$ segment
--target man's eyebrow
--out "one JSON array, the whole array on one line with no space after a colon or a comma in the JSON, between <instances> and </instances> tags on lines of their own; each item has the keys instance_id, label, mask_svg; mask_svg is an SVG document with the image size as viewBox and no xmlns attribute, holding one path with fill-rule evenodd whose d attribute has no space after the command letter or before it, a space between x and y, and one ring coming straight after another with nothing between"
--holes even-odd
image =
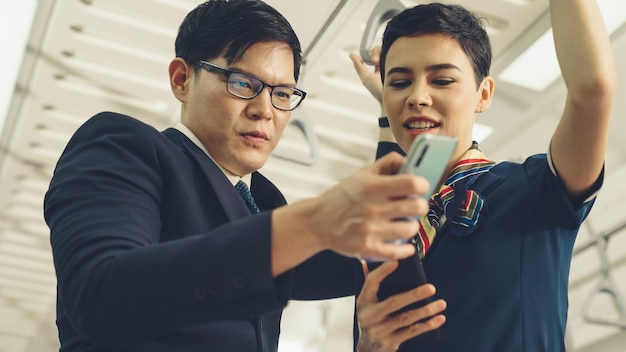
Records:
<instances>
[{"instance_id":1,"label":"man's eyebrow","mask_svg":"<svg viewBox=\"0 0 626 352\"><path fill-rule=\"evenodd\" d=\"M263 82L267 83L267 82L256 75L247 71L248 70L241 69L234 66L232 67L227 68L228 70L247 75L260 80ZM273 85L276 86L280 86L284 87L297 88L297 82L295 83L280 83Z\"/></svg>"},{"instance_id":2,"label":"man's eyebrow","mask_svg":"<svg viewBox=\"0 0 626 352\"><path fill-rule=\"evenodd\" d=\"M443 64L439 64L431 65L426 67L426 71L450 70L456 70L460 72L461 72L461 70L458 66L448 63L441 63ZM405 67L393 67L387 72L387 76L394 73L410 73L413 71Z\"/></svg>"}]
</instances>

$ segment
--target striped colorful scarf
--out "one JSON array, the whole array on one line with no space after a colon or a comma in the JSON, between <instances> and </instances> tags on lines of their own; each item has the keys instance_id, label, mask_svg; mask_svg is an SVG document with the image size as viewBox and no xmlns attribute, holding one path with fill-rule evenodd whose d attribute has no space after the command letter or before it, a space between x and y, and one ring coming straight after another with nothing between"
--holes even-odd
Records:
<instances>
[{"instance_id":1,"label":"striped colorful scarf","mask_svg":"<svg viewBox=\"0 0 626 352\"><path fill-rule=\"evenodd\" d=\"M480 151L477 143L473 142L472 146L465 152L449 174L446 180L437 193L429 199L430 211L420 218L420 229L415 241L422 259L428 250L438 231L446 220L454 226L470 229L478 223L480 212L483 207L483 200L475 191L468 189L482 174L489 171L496 163L487 158L485 154Z\"/></svg>"}]
</instances>

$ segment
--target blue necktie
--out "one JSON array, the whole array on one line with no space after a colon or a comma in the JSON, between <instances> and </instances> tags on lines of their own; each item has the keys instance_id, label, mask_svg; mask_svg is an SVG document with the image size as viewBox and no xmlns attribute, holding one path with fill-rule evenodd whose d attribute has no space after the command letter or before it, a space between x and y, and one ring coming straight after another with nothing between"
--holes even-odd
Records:
<instances>
[{"instance_id":1,"label":"blue necktie","mask_svg":"<svg viewBox=\"0 0 626 352\"><path fill-rule=\"evenodd\" d=\"M254 199L248 187L244 182L240 180L235 186L236 189L244 200L245 202L252 214L256 214L260 212L260 211L254 200Z\"/></svg>"}]
</instances>

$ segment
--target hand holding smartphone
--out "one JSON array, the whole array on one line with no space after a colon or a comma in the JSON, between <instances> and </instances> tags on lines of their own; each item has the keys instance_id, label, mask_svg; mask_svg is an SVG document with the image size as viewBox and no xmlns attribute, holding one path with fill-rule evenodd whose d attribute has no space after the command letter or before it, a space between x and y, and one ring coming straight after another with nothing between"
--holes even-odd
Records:
<instances>
[{"instance_id":1,"label":"hand holding smartphone","mask_svg":"<svg viewBox=\"0 0 626 352\"><path fill-rule=\"evenodd\" d=\"M428 200L433 194L443 175L457 144L456 138L430 134L421 134L414 140L400 173L409 173L424 177L428 180L430 186L428 192L422 196ZM418 250L414 255L399 261L398 267L382 281L378 293L378 299L382 301L393 295L404 292L426 283L427 281ZM393 314L397 314L420 307L432 301L432 298L410 304ZM438 329L419 336L416 338L429 340L440 338ZM381 263L368 263L369 270L374 270Z\"/></svg>"}]
</instances>

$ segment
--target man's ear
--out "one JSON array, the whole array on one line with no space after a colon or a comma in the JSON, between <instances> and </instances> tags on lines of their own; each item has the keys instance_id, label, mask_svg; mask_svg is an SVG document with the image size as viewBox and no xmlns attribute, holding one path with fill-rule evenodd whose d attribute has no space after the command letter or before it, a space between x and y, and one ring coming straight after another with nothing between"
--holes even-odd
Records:
<instances>
[{"instance_id":1,"label":"man's ear","mask_svg":"<svg viewBox=\"0 0 626 352\"><path fill-rule=\"evenodd\" d=\"M189 90L189 87L193 78L193 67L190 65L183 59L179 57L175 57L170 63L169 68L169 73L170 83L171 89L175 97L181 102L186 102L186 95Z\"/></svg>"},{"instance_id":2,"label":"man's ear","mask_svg":"<svg viewBox=\"0 0 626 352\"><path fill-rule=\"evenodd\" d=\"M479 99L476 105L475 113L481 113L485 111L489 108L491 104L495 86L495 80L490 76L488 76L483 79L478 89Z\"/></svg>"}]
</instances>

